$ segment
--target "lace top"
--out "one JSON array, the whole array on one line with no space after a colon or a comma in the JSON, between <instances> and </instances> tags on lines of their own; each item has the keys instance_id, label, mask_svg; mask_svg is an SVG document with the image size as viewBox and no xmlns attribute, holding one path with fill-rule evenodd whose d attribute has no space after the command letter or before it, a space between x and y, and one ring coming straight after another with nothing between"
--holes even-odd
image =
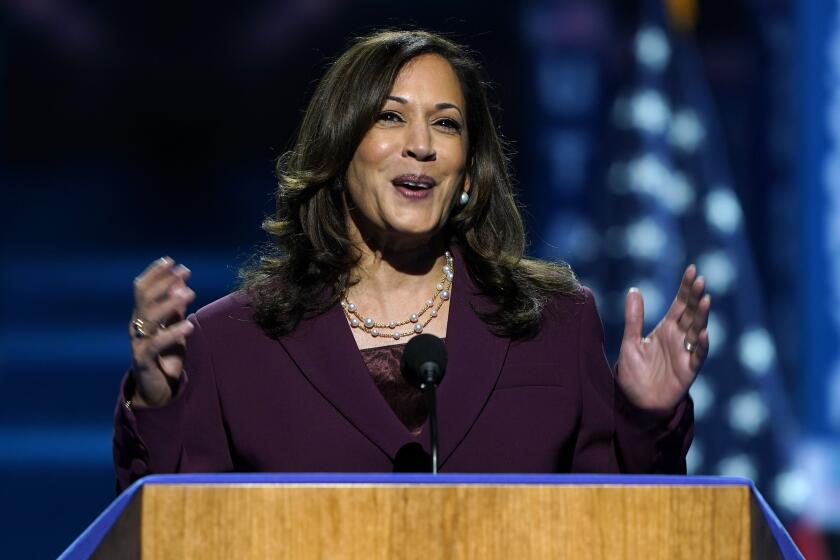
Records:
<instances>
[{"instance_id":1,"label":"lace top","mask_svg":"<svg viewBox=\"0 0 840 560\"><path fill-rule=\"evenodd\" d=\"M400 420L412 434L417 435L421 432L422 426L428 415L426 403L421 391L408 383L403 379L400 369L400 361L406 344L399 344L362 350L360 351L375 384L389 405Z\"/></svg>"}]
</instances>

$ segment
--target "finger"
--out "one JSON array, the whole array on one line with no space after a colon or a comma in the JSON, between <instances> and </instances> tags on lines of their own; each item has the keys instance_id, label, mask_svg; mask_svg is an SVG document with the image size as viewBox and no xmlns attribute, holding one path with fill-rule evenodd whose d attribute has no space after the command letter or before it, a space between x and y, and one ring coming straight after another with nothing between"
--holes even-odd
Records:
<instances>
[{"instance_id":1,"label":"finger","mask_svg":"<svg viewBox=\"0 0 840 560\"><path fill-rule=\"evenodd\" d=\"M685 336L688 341L693 342L698 341L700 332L707 327L711 304L711 297L709 294L705 294L698 304L693 321L687 330Z\"/></svg>"},{"instance_id":2,"label":"finger","mask_svg":"<svg viewBox=\"0 0 840 560\"><path fill-rule=\"evenodd\" d=\"M171 297L174 290L187 287L187 280L190 276L190 269L184 266L179 264L168 277L160 279L143 294L144 301L149 305L165 301Z\"/></svg>"},{"instance_id":3,"label":"finger","mask_svg":"<svg viewBox=\"0 0 840 560\"><path fill-rule=\"evenodd\" d=\"M632 286L627 293L625 305L625 323L623 339L632 343L636 343L642 339L642 331L644 323L644 304L641 292L636 288Z\"/></svg>"},{"instance_id":4,"label":"finger","mask_svg":"<svg viewBox=\"0 0 840 560\"><path fill-rule=\"evenodd\" d=\"M160 330L153 336L148 338L144 347L141 352L148 361L151 361L164 352L179 344L183 345L187 336L194 330L194 326L190 321L185 319L176 323L168 328Z\"/></svg>"},{"instance_id":5,"label":"finger","mask_svg":"<svg viewBox=\"0 0 840 560\"><path fill-rule=\"evenodd\" d=\"M174 264L174 260L167 256L157 259L148 265L141 274L136 277L134 281L135 287L143 288L150 282L154 281L158 277L172 268Z\"/></svg>"},{"instance_id":6,"label":"finger","mask_svg":"<svg viewBox=\"0 0 840 560\"><path fill-rule=\"evenodd\" d=\"M184 285L192 272L184 265L180 264L171 269L170 273L160 277L154 282L149 284L143 292L143 296L149 301L156 301L166 296L167 292L171 289L173 285Z\"/></svg>"},{"instance_id":7,"label":"finger","mask_svg":"<svg viewBox=\"0 0 840 560\"><path fill-rule=\"evenodd\" d=\"M694 322L697 315L699 302L705 293L705 280L703 276L698 276L694 282L691 288L684 308L678 320L679 327L684 332L688 330Z\"/></svg>"},{"instance_id":8,"label":"finger","mask_svg":"<svg viewBox=\"0 0 840 560\"><path fill-rule=\"evenodd\" d=\"M691 288L696 278L697 270L695 264L690 264L685 270L679 288L666 317L678 321L680 315L683 311L691 293Z\"/></svg>"},{"instance_id":9,"label":"finger","mask_svg":"<svg viewBox=\"0 0 840 560\"><path fill-rule=\"evenodd\" d=\"M702 366L708 354L710 341L707 329L702 329L698 335L697 342L697 346L691 354L689 362L690 369L693 375L696 375Z\"/></svg>"},{"instance_id":10,"label":"finger","mask_svg":"<svg viewBox=\"0 0 840 560\"><path fill-rule=\"evenodd\" d=\"M179 319L183 318L187 307L195 298L195 292L191 289L185 286L180 286L176 285L171 289L167 298L159 303L143 307L141 318L147 321L155 323L170 322L175 318Z\"/></svg>"},{"instance_id":11,"label":"finger","mask_svg":"<svg viewBox=\"0 0 840 560\"><path fill-rule=\"evenodd\" d=\"M192 272L186 267L180 264L171 269L166 273L159 275L152 281L147 282L146 284L135 291L135 299L137 307L150 305L158 302L165 298L174 285L184 285Z\"/></svg>"},{"instance_id":12,"label":"finger","mask_svg":"<svg viewBox=\"0 0 840 560\"><path fill-rule=\"evenodd\" d=\"M188 305L195 299L195 292L186 286L175 286L172 291L172 295L158 304L136 308L128 325L129 335L132 339L144 339L156 334L159 329L184 318ZM138 330L136 320L142 321L141 327L146 335L138 337Z\"/></svg>"}]
</instances>

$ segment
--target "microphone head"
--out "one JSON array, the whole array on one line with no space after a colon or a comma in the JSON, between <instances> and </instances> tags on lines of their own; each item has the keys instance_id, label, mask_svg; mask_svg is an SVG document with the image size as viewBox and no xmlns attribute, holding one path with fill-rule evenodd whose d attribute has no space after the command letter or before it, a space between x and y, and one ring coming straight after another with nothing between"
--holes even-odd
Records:
<instances>
[{"instance_id":1,"label":"microphone head","mask_svg":"<svg viewBox=\"0 0 840 560\"><path fill-rule=\"evenodd\" d=\"M444 375L447 364L447 354L444 342L439 338L433 335L424 333L412 337L405 347L401 361L401 372L408 383L418 388L425 384L439 385Z\"/></svg>"}]
</instances>

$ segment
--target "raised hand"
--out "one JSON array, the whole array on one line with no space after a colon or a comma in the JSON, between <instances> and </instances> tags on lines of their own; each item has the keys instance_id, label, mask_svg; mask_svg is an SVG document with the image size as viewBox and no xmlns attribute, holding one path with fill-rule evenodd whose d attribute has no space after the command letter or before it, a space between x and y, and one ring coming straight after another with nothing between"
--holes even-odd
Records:
<instances>
[{"instance_id":1,"label":"raised hand","mask_svg":"<svg viewBox=\"0 0 840 560\"><path fill-rule=\"evenodd\" d=\"M181 376L186 337L194 328L190 322L184 319L187 307L193 300L196 294L185 284L191 272L184 265L176 265L172 258L164 257L152 263L134 282L135 307L128 327L132 351L132 374L135 386L135 393L131 403L143 406L161 406L172 398L173 390Z\"/></svg>"},{"instance_id":2,"label":"raised hand","mask_svg":"<svg viewBox=\"0 0 840 560\"><path fill-rule=\"evenodd\" d=\"M617 371L617 382L628 399L639 408L664 414L670 413L685 395L700 369L708 353L709 340L706 328L711 304L711 296L705 293L704 278L698 277L695 265L689 265L685 271L677 294L665 316L647 337L643 337L642 331L644 323L644 303L641 293L633 287L628 291L625 307L625 329L619 355Z\"/></svg>"}]
</instances>

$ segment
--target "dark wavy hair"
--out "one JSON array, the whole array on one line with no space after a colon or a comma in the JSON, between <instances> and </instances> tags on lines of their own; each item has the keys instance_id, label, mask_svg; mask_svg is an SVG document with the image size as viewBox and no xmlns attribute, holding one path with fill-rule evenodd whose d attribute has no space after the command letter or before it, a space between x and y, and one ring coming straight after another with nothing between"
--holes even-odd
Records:
<instances>
[{"instance_id":1,"label":"dark wavy hair","mask_svg":"<svg viewBox=\"0 0 840 560\"><path fill-rule=\"evenodd\" d=\"M525 232L511 182L507 149L494 124L482 70L475 56L466 48L439 35L419 30L377 32L357 39L329 68L310 99L293 149L277 159L276 214L263 222L263 227L271 241L240 272L240 289L250 294L255 320L268 335L276 338L293 330L303 318L319 314L336 304L350 281L350 272L360 258L348 234L344 187L346 171L361 140L374 124L402 66L421 54L434 53L448 60L459 80L466 104L466 125L469 141L466 172L471 184L469 204L451 214L444 234L462 250L468 273L478 288L496 304L493 310L480 316L497 335L518 338L536 333L545 302L554 294L578 294L581 288L568 265L524 258Z\"/></svg>"}]
</instances>

